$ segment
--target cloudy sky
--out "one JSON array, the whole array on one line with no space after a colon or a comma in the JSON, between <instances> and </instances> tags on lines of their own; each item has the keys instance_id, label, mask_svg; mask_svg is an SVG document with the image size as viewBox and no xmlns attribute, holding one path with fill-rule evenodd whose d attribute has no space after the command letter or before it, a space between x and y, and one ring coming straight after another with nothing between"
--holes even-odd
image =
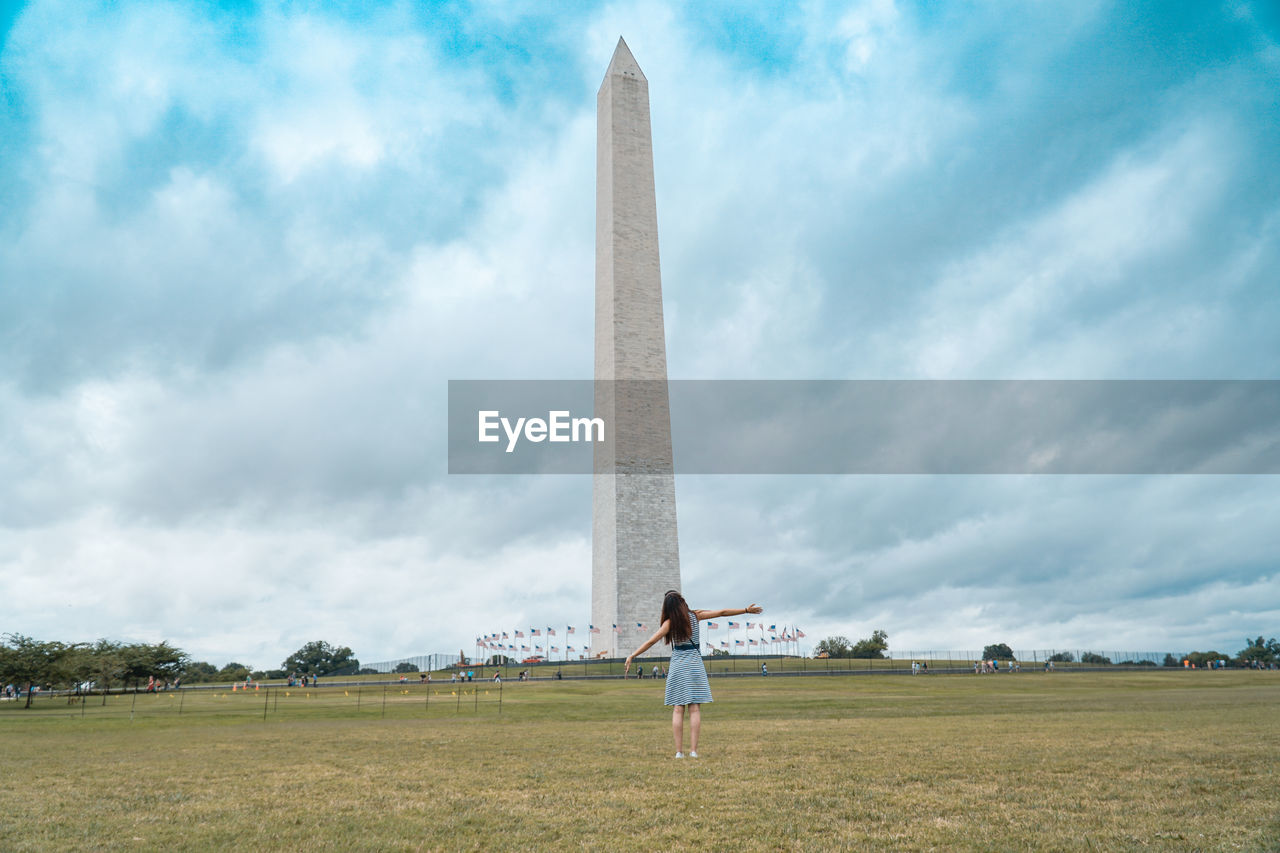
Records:
<instances>
[{"instance_id":1,"label":"cloudy sky","mask_svg":"<svg viewBox=\"0 0 1280 853\"><path fill-rule=\"evenodd\" d=\"M670 375L690 379L1276 379L1280 366L1280 12L1268 2L941 4L872 2L824 4L402 4L396 5L33 3L0 11L0 630L62 640L168 640L201 659L271 667L312 638L348 645L365 661L468 648L478 633L590 621L590 477L449 477L445 443L447 379L590 379L593 361L594 95L620 33L650 80ZM681 476L677 481L684 590L696 607L763 603L770 621L857 638L883 627L895 649L1070 648L1237 651L1247 636L1280 634L1280 478L1263 476Z\"/></svg>"}]
</instances>

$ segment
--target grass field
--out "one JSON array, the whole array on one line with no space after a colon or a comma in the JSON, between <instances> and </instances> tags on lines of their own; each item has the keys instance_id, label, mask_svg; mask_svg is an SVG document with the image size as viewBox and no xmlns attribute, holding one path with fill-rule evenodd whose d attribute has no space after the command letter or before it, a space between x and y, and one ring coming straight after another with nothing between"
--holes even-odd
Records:
<instances>
[{"instance_id":1,"label":"grass field","mask_svg":"<svg viewBox=\"0 0 1280 853\"><path fill-rule=\"evenodd\" d=\"M701 759L675 761L660 681L570 681L504 685L501 708L491 684L398 688L352 691L199 692L112 698L107 708L47 704L33 715L10 704L0 711L0 758L8 774L0 793L0 835L7 850L209 848L642 850L660 849L1129 850L1278 850L1280 842L1280 672L1163 672L714 679L715 703L705 708Z\"/></svg>"}]
</instances>

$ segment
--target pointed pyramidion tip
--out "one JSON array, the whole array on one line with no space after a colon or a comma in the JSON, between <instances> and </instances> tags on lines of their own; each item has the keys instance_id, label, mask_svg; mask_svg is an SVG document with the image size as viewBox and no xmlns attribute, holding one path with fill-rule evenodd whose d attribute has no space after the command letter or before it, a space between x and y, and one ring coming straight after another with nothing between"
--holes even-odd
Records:
<instances>
[{"instance_id":1,"label":"pointed pyramidion tip","mask_svg":"<svg viewBox=\"0 0 1280 853\"><path fill-rule=\"evenodd\" d=\"M620 36L614 53L606 73L606 77L618 75L637 77L642 80L647 80L631 52L624 39Z\"/></svg>"}]
</instances>

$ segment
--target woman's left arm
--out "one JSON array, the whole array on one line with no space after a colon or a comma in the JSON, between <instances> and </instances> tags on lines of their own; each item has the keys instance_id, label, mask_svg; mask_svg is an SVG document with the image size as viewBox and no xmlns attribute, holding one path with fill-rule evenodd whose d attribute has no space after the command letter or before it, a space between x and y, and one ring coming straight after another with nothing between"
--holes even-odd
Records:
<instances>
[{"instance_id":1,"label":"woman's left arm","mask_svg":"<svg viewBox=\"0 0 1280 853\"><path fill-rule=\"evenodd\" d=\"M715 610L696 610L692 611L695 616L699 621L703 620L749 614L758 614L762 612L762 608L754 603L745 608L738 608Z\"/></svg>"}]
</instances>

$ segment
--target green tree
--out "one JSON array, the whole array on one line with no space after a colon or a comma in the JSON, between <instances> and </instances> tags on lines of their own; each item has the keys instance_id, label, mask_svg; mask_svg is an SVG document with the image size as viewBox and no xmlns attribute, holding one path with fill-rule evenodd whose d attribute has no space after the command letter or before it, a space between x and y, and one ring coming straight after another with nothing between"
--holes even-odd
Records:
<instances>
[{"instance_id":1,"label":"green tree","mask_svg":"<svg viewBox=\"0 0 1280 853\"><path fill-rule=\"evenodd\" d=\"M1081 663L1099 665L1109 665L1113 662L1109 658L1099 654L1091 652L1083 652L1080 658Z\"/></svg>"},{"instance_id":2,"label":"green tree","mask_svg":"<svg viewBox=\"0 0 1280 853\"><path fill-rule=\"evenodd\" d=\"M1223 660L1227 660L1229 656L1216 650L1204 652L1190 652L1186 657L1190 663L1198 668L1206 668L1212 661Z\"/></svg>"},{"instance_id":3,"label":"green tree","mask_svg":"<svg viewBox=\"0 0 1280 853\"><path fill-rule=\"evenodd\" d=\"M1000 643L985 646L981 656L985 660L1003 660L1013 661L1017 660L1008 644Z\"/></svg>"},{"instance_id":4,"label":"green tree","mask_svg":"<svg viewBox=\"0 0 1280 853\"><path fill-rule=\"evenodd\" d=\"M1170 653L1166 653L1161 666L1168 667L1175 667L1180 666L1180 659Z\"/></svg>"},{"instance_id":5,"label":"green tree","mask_svg":"<svg viewBox=\"0 0 1280 853\"><path fill-rule=\"evenodd\" d=\"M159 679L167 679L179 675L187 660L186 654L162 641L157 644L134 643L118 647L118 653L123 662L123 679L135 686L142 680L153 676Z\"/></svg>"},{"instance_id":6,"label":"green tree","mask_svg":"<svg viewBox=\"0 0 1280 853\"><path fill-rule=\"evenodd\" d=\"M820 654L824 652L831 658L847 658L852 656L852 644L850 640L843 636L831 636L819 641L815 648L817 653Z\"/></svg>"},{"instance_id":7,"label":"green tree","mask_svg":"<svg viewBox=\"0 0 1280 853\"><path fill-rule=\"evenodd\" d=\"M88 682L95 681L97 677L97 661L93 646L86 644L78 644L69 649L62 663L62 672L71 684L77 687L81 684Z\"/></svg>"},{"instance_id":8,"label":"green tree","mask_svg":"<svg viewBox=\"0 0 1280 853\"><path fill-rule=\"evenodd\" d=\"M182 672L182 679L189 683L202 683L216 680L219 671L217 667L205 661L193 661L187 663Z\"/></svg>"},{"instance_id":9,"label":"green tree","mask_svg":"<svg viewBox=\"0 0 1280 853\"><path fill-rule=\"evenodd\" d=\"M20 634L5 634L5 643L0 645L0 681L21 685L25 685L26 703L24 707L29 708L32 700L32 688L37 685L51 684L67 677L65 666L66 658L76 647L57 642L41 642Z\"/></svg>"},{"instance_id":10,"label":"green tree","mask_svg":"<svg viewBox=\"0 0 1280 853\"><path fill-rule=\"evenodd\" d=\"M230 662L217 672L217 680L222 681L243 681L252 674L249 666L236 662Z\"/></svg>"},{"instance_id":11,"label":"green tree","mask_svg":"<svg viewBox=\"0 0 1280 853\"><path fill-rule=\"evenodd\" d=\"M850 657L864 659L881 659L885 657L884 653L888 648L886 631L876 629L870 638L860 640L851 648Z\"/></svg>"},{"instance_id":12,"label":"green tree","mask_svg":"<svg viewBox=\"0 0 1280 853\"><path fill-rule=\"evenodd\" d=\"M329 675L340 669L359 668L359 662L353 655L352 649L344 646L333 646L324 641L312 641L307 643L287 658L280 667L287 672L298 672L302 674L322 676Z\"/></svg>"},{"instance_id":13,"label":"green tree","mask_svg":"<svg viewBox=\"0 0 1280 853\"><path fill-rule=\"evenodd\" d=\"M1062 662L1069 663L1075 660L1074 655L1070 652L1058 652L1048 657L1046 661L1053 662Z\"/></svg>"},{"instance_id":14,"label":"green tree","mask_svg":"<svg viewBox=\"0 0 1280 853\"><path fill-rule=\"evenodd\" d=\"M1238 658L1244 661L1257 661L1263 663L1267 663L1280 661L1280 642L1275 638L1265 641L1262 635L1253 640L1246 639L1246 647L1238 653Z\"/></svg>"},{"instance_id":15,"label":"green tree","mask_svg":"<svg viewBox=\"0 0 1280 853\"><path fill-rule=\"evenodd\" d=\"M401 662L393 669L393 673L398 674L404 674L415 673L419 671L417 666L408 662Z\"/></svg>"},{"instance_id":16,"label":"green tree","mask_svg":"<svg viewBox=\"0 0 1280 853\"><path fill-rule=\"evenodd\" d=\"M95 666L94 677L103 692L102 704L106 704L107 692L113 683L124 678L126 667L120 644L103 638L97 641L92 647L92 654Z\"/></svg>"}]
</instances>

